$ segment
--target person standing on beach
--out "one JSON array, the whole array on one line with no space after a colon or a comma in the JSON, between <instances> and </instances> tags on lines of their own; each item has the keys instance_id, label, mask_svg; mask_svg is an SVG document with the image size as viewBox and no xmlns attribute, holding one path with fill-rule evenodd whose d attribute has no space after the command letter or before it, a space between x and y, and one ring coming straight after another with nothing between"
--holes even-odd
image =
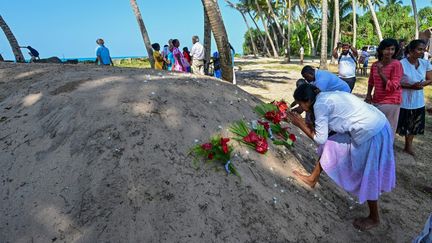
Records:
<instances>
[{"instance_id":1,"label":"person standing on beach","mask_svg":"<svg viewBox=\"0 0 432 243\"><path fill-rule=\"evenodd\" d=\"M193 35L192 40L193 45L190 52L190 55L192 59L192 72L196 74L199 74L204 75L204 55L205 51L203 45L199 42L199 38L198 36L194 36Z\"/></svg>"},{"instance_id":2,"label":"person standing on beach","mask_svg":"<svg viewBox=\"0 0 432 243\"><path fill-rule=\"evenodd\" d=\"M356 58L358 57L358 53L356 49L354 47L347 43L343 43L343 44L338 43L338 47L335 48L332 53L334 58L339 60L338 61L338 74L339 78L340 78L346 82L347 82L352 92L354 88L356 80L356 72L357 62ZM341 46L342 50L339 56L338 52L338 48Z\"/></svg>"},{"instance_id":3,"label":"person standing on beach","mask_svg":"<svg viewBox=\"0 0 432 243\"><path fill-rule=\"evenodd\" d=\"M172 68L173 71L186 72L187 72L188 67L190 66L187 61L184 57L182 53L179 49L180 43L178 39L174 39L172 40L173 48L172 52L175 60L174 64Z\"/></svg>"},{"instance_id":4,"label":"person standing on beach","mask_svg":"<svg viewBox=\"0 0 432 243\"><path fill-rule=\"evenodd\" d=\"M159 51L160 51L160 47L159 43L154 43L152 44L153 52L153 57L155 61L155 69L162 70L163 68L164 60Z\"/></svg>"},{"instance_id":5,"label":"person standing on beach","mask_svg":"<svg viewBox=\"0 0 432 243\"><path fill-rule=\"evenodd\" d=\"M403 69L401 63L396 59L399 47L397 40L393 39L384 39L379 45L377 50L378 56L378 61L371 66L371 70L368 82L368 88L365 102L372 104L380 110L387 118L392 128L394 134L395 134L398 122L402 95L401 81L403 74Z\"/></svg>"},{"instance_id":6,"label":"person standing on beach","mask_svg":"<svg viewBox=\"0 0 432 243\"><path fill-rule=\"evenodd\" d=\"M98 47L96 49L96 54L97 58L96 61L96 65L113 65L112 58L111 60L110 54L108 48L104 46L104 40L100 38L96 40L96 42L98 45Z\"/></svg>"},{"instance_id":7,"label":"person standing on beach","mask_svg":"<svg viewBox=\"0 0 432 243\"><path fill-rule=\"evenodd\" d=\"M299 54L300 52L300 64L303 65L304 57L304 49L302 45L300 48Z\"/></svg>"}]
</instances>

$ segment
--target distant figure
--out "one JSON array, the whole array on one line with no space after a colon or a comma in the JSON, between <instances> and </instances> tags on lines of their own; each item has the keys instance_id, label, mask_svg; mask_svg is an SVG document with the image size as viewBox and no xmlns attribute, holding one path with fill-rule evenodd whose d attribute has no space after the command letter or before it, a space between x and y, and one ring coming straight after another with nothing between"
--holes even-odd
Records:
<instances>
[{"instance_id":1,"label":"distant figure","mask_svg":"<svg viewBox=\"0 0 432 243\"><path fill-rule=\"evenodd\" d=\"M172 69L173 71L186 72L190 66L188 62L187 62L182 53L178 48L180 45L180 43L178 39L174 39L172 42L173 46L173 50L172 50L175 61Z\"/></svg>"},{"instance_id":2,"label":"distant figure","mask_svg":"<svg viewBox=\"0 0 432 243\"><path fill-rule=\"evenodd\" d=\"M358 61L362 66L361 72L363 75L367 75L367 71L368 63L370 55L367 51L367 47L366 46L362 48L362 51L360 57Z\"/></svg>"},{"instance_id":3,"label":"distant figure","mask_svg":"<svg viewBox=\"0 0 432 243\"><path fill-rule=\"evenodd\" d=\"M187 47L184 47L183 50L183 55L186 60L189 64L189 67L187 68L187 72L191 72L191 66L190 68L191 62L191 60L190 53Z\"/></svg>"},{"instance_id":4,"label":"distant figure","mask_svg":"<svg viewBox=\"0 0 432 243\"><path fill-rule=\"evenodd\" d=\"M163 57L164 61L163 69L166 70L168 70L167 63L168 65L168 61L167 59L169 52L170 54L169 47L168 45L164 45L163 52L162 50L161 56Z\"/></svg>"},{"instance_id":5,"label":"distant figure","mask_svg":"<svg viewBox=\"0 0 432 243\"><path fill-rule=\"evenodd\" d=\"M172 71L173 66L175 62L175 60L173 54L173 50L174 46L173 45L172 40L171 38L168 42L169 44L168 49L168 53L166 59L167 66L167 70Z\"/></svg>"},{"instance_id":6,"label":"distant figure","mask_svg":"<svg viewBox=\"0 0 432 243\"><path fill-rule=\"evenodd\" d=\"M32 57L31 58L30 62L35 62L33 61L38 60L40 59L39 54L39 52L35 49L30 46L20 46L20 48L25 48L29 50L28 54Z\"/></svg>"},{"instance_id":7,"label":"distant figure","mask_svg":"<svg viewBox=\"0 0 432 243\"><path fill-rule=\"evenodd\" d=\"M192 40L193 45L191 49L190 54L192 61L192 72L196 74L199 74L204 75L204 55L205 51L203 46L199 41L199 40L198 36L194 36L193 35Z\"/></svg>"},{"instance_id":8,"label":"distant figure","mask_svg":"<svg viewBox=\"0 0 432 243\"><path fill-rule=\"evenodd\" d=\"M218 52L214 52L213 55L213 65L214 73L214 77L219 78L219 79L222 78L222 74L220 62L220 57Z\"/></svg>"},{"instance_id":9,"label":"distant figure","mask_svg":"<svg viewBox=\"0 0 432 243\"><path fill-rule=\"evenodd\" d=\"M357 62L356 58L358 57L358 53L356 49L348 43L344 43L340 46L343 48L339 56L338 51L339 43L338 46L333 51L333 57L338 60L338 74L339 78L340 78L346 82L347 82L351 90L351 93L354 88L356 80L356 72Z\"/></svg>"},{"instance_id":10,"label":"distant figure","mask_svg":"<svg viewBox=\"0 0 432 243\"><path fill-rule=\"evenodd\" d=\"M399 50L396 55L396 59L401 60L404 58L405 58L405 48L406 44L404 39L400 39L399 42Z\"/></svg>"},{"instance_id":11,"label":"distant figure","mask_svg":"<svg viewBox=\"0 0 432 243\"><path fill-rule=\"evenodd\" d=\"M300 48L300 52L299 50L300 54L300 64L303 65L304 57L304 49L302 45Z\"/></svg>"},{"instance_id":12,"label":"distant figure","mask_svg":"<svg viewBox=\"0 0 432 243\"><path fill-rule=\"evenodd\" d=\"M151 45L154 50L153 53L153 57L155 62L154 67L155 69L162 70L163 68L164 60L159 51L160 51L160 47L159 43L155 43Z\"/></svg>"},{"instance_id":13,"label":"distant figure","mask_svg":"<svg viewBox=\"0 0 432 243\"><path fill-rule=\"evenodd\" d=\"M96 54L97 58L96 61L96 65L113 65L112 58L111 60L110 54L108 48L104 46L104 40L100 38L96 40L96 42L99 46L96 49Z\"/></svg>"}]
</instances>

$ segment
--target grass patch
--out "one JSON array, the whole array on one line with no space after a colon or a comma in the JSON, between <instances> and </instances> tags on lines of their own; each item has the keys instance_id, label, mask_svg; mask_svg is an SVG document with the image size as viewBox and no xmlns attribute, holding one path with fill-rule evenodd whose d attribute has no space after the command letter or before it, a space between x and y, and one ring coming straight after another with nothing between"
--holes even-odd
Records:
<instances>
[{"instance_id":1,"label":"grass patch","mask_svg":"<svg viewBox=\"0 0 432 243\"><path fill-rule=\"evenodd\" d=\"M113 60L115 66L121 67L125 67L142 68L151 68L150 63L148 60L148 59L141 58L137 58L131 59L133 58L127 58L129 59Z\"/></svg>"}]
</instances>

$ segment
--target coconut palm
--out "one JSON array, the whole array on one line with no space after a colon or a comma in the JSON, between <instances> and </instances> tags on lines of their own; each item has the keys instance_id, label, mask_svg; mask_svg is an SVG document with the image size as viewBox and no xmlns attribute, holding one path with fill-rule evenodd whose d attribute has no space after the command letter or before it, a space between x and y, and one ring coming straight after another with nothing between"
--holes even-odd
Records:
<instances>
[{"instance_id":1,"label":"coconut palm","mask_svg":"<svg viewBox=\"0 0 432 243\"><path fill-rule=\"evenodd\" d=\"M270 0L266 0L267 8L268 6L268 11L273 19L273 20L276 25L277 29L279 33L282 37L283 38L283 42L289 43L289 41L287 41L287 39L284 34L284 31L282 31L282 28L279 22L279 20L275 13L275 12L272 5L272 1ZM288 48L286 48L287 52L287 57L289 57L289 55ZM288 58L287 62L288 60L288 62L291 60ZM276 38L276 42L277 44L277 40Z\"/></svg>"},{"instance_id":2,"label":"coconut palm","mask_svg":"<svg viewBox=\"0 0 432 243\"><path fill-rule=\"evenodd\" d=\"M419 37L419 25L418 14L416 4L416 0L411 0L413 8L413 13L415 21L415 39L418 39Z\"/></svg>"},{"instance_id":3,"label":"coconut palm","mask_svg":"<svg viewBox=\"0 0 432 243\"><path fill-rule=\"evenodd\" d=\"M328 69L327 64L327 41L328 35L327 37L328 19L328 1L326 0L322 0L322 6L321 10L322 14L321 35L322 35L321 40L321 47L320 56L321 54L320 63L320 69L326 70Z\"/></svg>"},{"instance_id":4,"label":"coconut palm","mask_svg":"<svg viewBox=\"0 0 432 243\"><path fill-rule=\"evenodd\" d=\"M271 47L272 48L274 57L279 57L279 56L272 38L270 35L270 34L267 23L263 17L263 13L261 9L261 7L258 1L259 0L255 0L255 5L257 9L257 16L259 16L264 27L265 31L265 32L270 43ZM277 41L276 39L275 41Z\"/></svg>"},{"instance_id":5,"label":"coconut palm","mask_svg":"<svg viewBox=\"0 0 432 243\"><path fill-rule=\"evenodd\" d=\"M220 56L222 73L222 78L227 81L233 81L232 54L231 56L230 46L229 42L228 37L218 5L217 0L202 0L202 3L209 19L211 28L215 39Z\"/></svg>"},{"instance_id":6,"label":"coconut palm","mask_svg":"<svg viewBox=\"0 0 432 243\"><path fill-rule=\"evenodd\" d=\"M262 43L262 44L265 49L268 56L272 56L271 55L269 48L268 48L266 40L265 41L261 34L258 35L259 38ZM255 20L255 19L250 12L250 10L247 11L247 12L249 16L253 22L258 32L261 33L261 31L258 25Z\"/></svg>"},{"instance_id":7,"label":"coconut palm","mask_svg":"<svg viewBox=\"0 0 432 243\"><path fill-rule=\"evenodd\" d=\"M252 46L254 56L256 57L258 52L257 49L256 45L253 38L252 29L250 28L244 13L244 9L243 11L239 6L239 4L234 4L228 0L225 0L228 4L231 7L237 10L242 16L247 28Z\"/></svg>"},{"instance_id":8,"label":"coconut palm","mask_svg":"<svg viewBox=\"0 0 432 243\"><path fill-rule=\"evenodd\" d=\"M356 47L357 30L357 22L356 17L357 19L356 10L356 0L352 0L352 7L353 23L352 29L353 31L353 46Z\"/></svg>"},{"instance_id":9,"label":"coconut palm","mask_svg":"<svg viewBox=\"0 0 432 243\"><path fill-rule=\"evenodd\" d=\"M208 72L211 54L211 28L209 19L205 10L204 8L204 35L203 39L204 39L203 45L204 47L204 60L205 58L204 72L207 76L208 74Z\"/></svg>"},{"instance_id":10,"label":"coconut palm","mask_svg":"<svg viewBox=\"0 0 432 243\"><path fill-rule=\"evenodd\" d=\"M136 18L141 31L141 32L144 42L148 55L149 60L152 68L154 68L154 64L153 51L151 46L151 42L147 31L143 20L139 9L137 4L136 0L130 0L130 3L131 5Z\"/></svg>"},{"instance_id":11,"label":"coconut palm","mask_svg":"<svg viewBox=\"0 0 432 243\"><path fill-rule=\"evenodd\" d=\"M371 15L375 28L375 30L378 36L379 41L382 41L383 39L381 30L379 22L375 12L373 4L379 4L380 2L375 0L373 3L372 0L366 0L366 2L363 0L359 1L359 2L364 8L366 5L371 13ZM395 0L397 1L399 0Z\"/></svg>"},{"instance_id":12,"label":"coconut palm","mask_svg":"<svg viewBox=\"0 0 432 243\"><path fill-rule=\"evenodd\" d=\"M4 33L10 45L14 55L17 62L24 62L24 57L22 53L18 43L16 39L11 30L4 20L0 14L0 26Z\"/></svg>"}]
</instances>

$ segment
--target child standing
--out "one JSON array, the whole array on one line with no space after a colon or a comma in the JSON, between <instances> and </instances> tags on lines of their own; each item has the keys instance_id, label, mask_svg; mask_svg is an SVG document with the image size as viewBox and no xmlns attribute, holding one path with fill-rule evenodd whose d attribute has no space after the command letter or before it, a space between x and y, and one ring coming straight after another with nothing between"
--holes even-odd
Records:
<instances>
[{"instance_id":1,"label":"child standing","mask_svg":"<svg viewBox=\"0 0 432 243\"><path fill-rule=\"evenodd\" d=\"M184 47L183 50L183 55L186 60L189 64L190 65L191 65L191 60L190 53L187 47ZM190 66L187 68L187 72L191 72L191 68Z\"/></svg>"},{"instance_id":2,"label":"child standing","mask_svg":"<svg viewBox=\"0 0 432 243\"><path fill-rule=\"evenodd\" d=\"M155 62L154 67L155 69L162 70L163 68L164 60L162 56L159 51L160 51L160 45L158 43L154 43L153 45L152 43L153 53L153 57Z\"/></svg>"}]
</instances>

